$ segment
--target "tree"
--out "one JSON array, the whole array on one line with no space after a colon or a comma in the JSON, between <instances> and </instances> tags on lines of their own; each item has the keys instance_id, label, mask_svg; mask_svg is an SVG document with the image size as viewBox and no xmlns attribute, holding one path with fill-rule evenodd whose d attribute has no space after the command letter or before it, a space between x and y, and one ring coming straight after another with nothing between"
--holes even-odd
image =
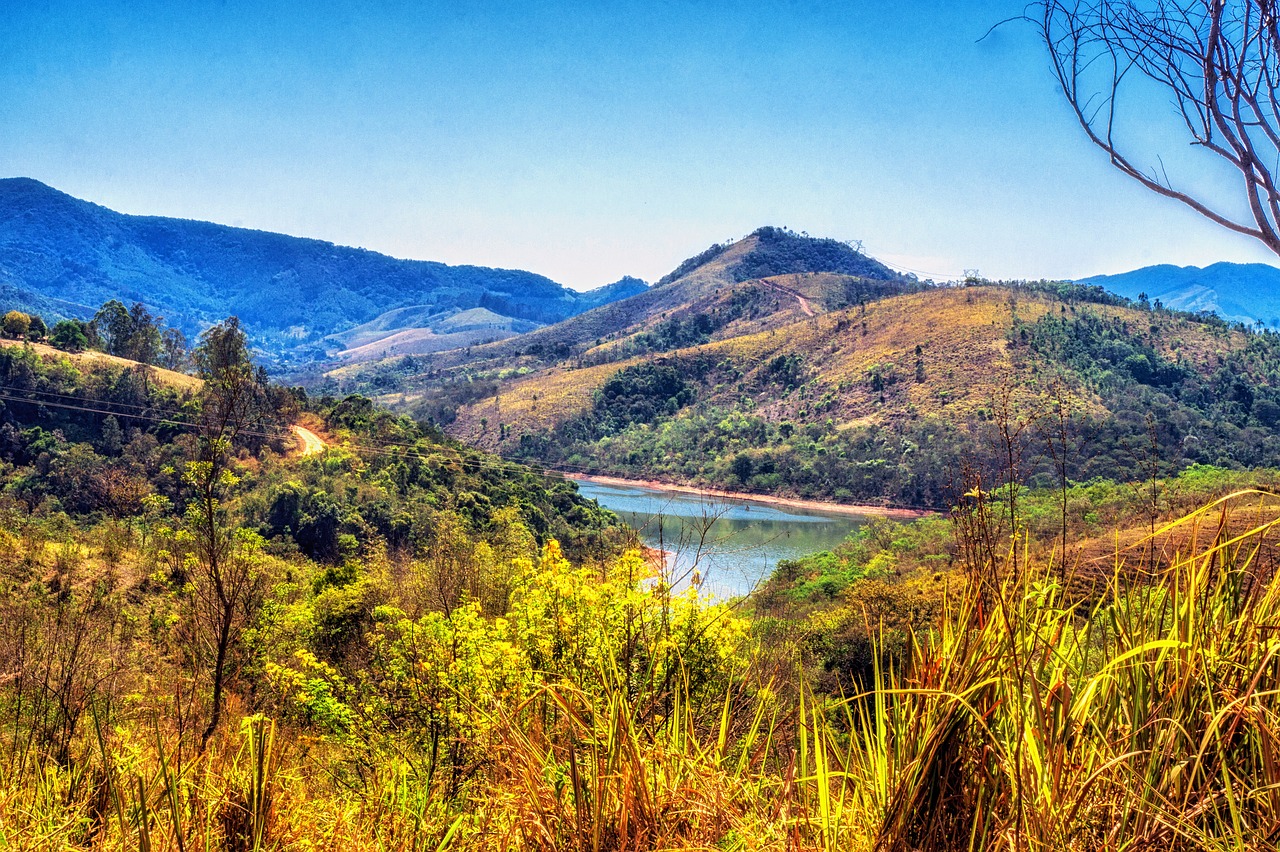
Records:
<instances>
[{"instance_id":1,"label":"tree","mask_svg":"<svg viewBox=\"0 0 1280 852\"><path fill-rule=\"evenodd\" d=\"M103 347L109 354L116 354L125 345L130 333L131 322L128 310L120 301L112 299L102 305L90 322L94 337L101 341Z\"/></svg>"},{"instance_id":2,"label":"tree","mask_svg":"<svg viewBox=\"0 0 1280 852\"><path fill-rule=\"evenodd\" d=\"M0 320L0 326L5 336L20 340L26 338L31 326L31 318L28 314L15 310L10 310Z\"/></svg>"},{"instance_id":3,"label":"tree","mask_svg":"<svg viewBox=\"0 0 1280 852\"><path fill-rule=\"evenodd\" d=\"M162 350L161 319L151 315L144 305L137 303L127 309L121 302L113 299L104 304L94 316L91 325L101 339L106 350L110 354L148 364L154 364L158 359Z\"/></svg>"},{"instance_id":4,"label":"tree","mask_svg":"<svg viewBox=\"0 0 1280 852\"><path fill-rule=\"evenodd\" d=\"M190 358L186 336L179 330L172 327L161 332L159 365L171 370L182 371L189 365Z\"/></svg>"},{"instance_id":5,"label":"tree","mask_svg":"<svg viewBox=\"0 0 1280 852\"><path fill-rule=\"evenodd\" d=\"M1087 137L1107 154L1117 169L1159 195L1177 200L1221 226L1253 238L1280 255L1280 192L1275 177L1280 150L1280 37L1275 0L1048 0L1034 5L1055 76ZM1156 167L1141 164L1130 144L1120 138L1134 108L1129 96L1148 97L1153 93L1172 101L1192 145L1232 167L1242 179L1247 212L1240 210L1237 189L1222 197L1172 181L1160 161Z\"/></svg>"},{"instance_id":6,"label":"tree","mask_svg":"<svg viewBox=\"0 0 1280 852\"><path fill-rule=\"evenodd\" d=\"M1043 440L1052 462L1058 480L1060 500L1060 550L1059 557L1060 577L1065 585L1067 581L1068 503L1072 457L1080 441L1080 419L1082 405L1060 377L1054 379L1042 397L1042 410L1040 418L1035 422L1035 428Z\"/></svg>"},{"instance_id":7,"label":"tree","mask_svg":"<svg viewBox=\"0 0 1280 852\"><path fill-rule=\"evenodd\" d=\"M212 649L213 659L209 722L202 736L202 750L217 729L221 716L230 655L248 621L261 587L256 547L250 546L231 522L224 497L237 481L229 466L230 453L240 435L262 426L267 413L266 372L253 365L239 320L235 316L205 331L193 355L198 375L203 379L198 457L187 464L184 478L193 493L185 515L186 524L195 541L197 557L192 584L192 613L197 631Z\"/></svg>"},{"instance_id":8,"label":"tree","mask_svg":"<svg viewBox=\"0 0 1280 852\"><path fill-rule=\"evenodd\" d=\"M130 333L123 352L119 353L124 357L146 364L155 364L161 352L162 341L161 336L161 325L163 318L154 316L140 303L136 303L129 309Z\"/></svg>"},{"instance_id":9,"label":"tree","mask_svg":"<svg viewBox=\"0 0 1280 852\"><path fill-rule=\"evenodd\" d=\"M51 344L57 348L69 352L79 352L89 347L90 341L87 324L77 320L63 320L55 324L49 338Z\"/></svg>"},{"instance_id":10,"label":"tree","mask_svg":"<svg viewBox=\"0 0 1280 852\"><path fill-rule=\"evenodd\" d=\"M34 342L38 342L44 339L48 333L48 329L42 317L34 314L30 316L30 323L27 335L28 340Z\"/></svg>"}]
</instances>

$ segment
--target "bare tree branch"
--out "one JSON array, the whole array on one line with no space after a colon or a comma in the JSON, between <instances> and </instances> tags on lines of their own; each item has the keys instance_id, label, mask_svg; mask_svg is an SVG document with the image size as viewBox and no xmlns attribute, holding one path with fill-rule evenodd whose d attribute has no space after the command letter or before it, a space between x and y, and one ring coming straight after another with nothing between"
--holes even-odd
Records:
<instances>
[{"instance_id":1,"label":"bare tree branch","mask_svg":"<svg viewBox=\"0 0 1280 852\"><path fill-rule=\"evenodd\" d=\"M1038 26L1050 57L1050 66L1077 119L1090 141L1105 152L1115 167L1156 194L1179 201L1220 226L1258 240L1280 255L1280 194L1275 175L1280 159L1280 33L1275 0L1047 0L1029 6L1025 18ZM1154 168L1140 166L1129 144L1122 139L1121 120L1133 114L1131 75L1167 90L1193 145L1230 165L1242 179L1247 214L1232 215L1199 192L1175 184L1158 158Z\"/></svg>"}]
</instances>

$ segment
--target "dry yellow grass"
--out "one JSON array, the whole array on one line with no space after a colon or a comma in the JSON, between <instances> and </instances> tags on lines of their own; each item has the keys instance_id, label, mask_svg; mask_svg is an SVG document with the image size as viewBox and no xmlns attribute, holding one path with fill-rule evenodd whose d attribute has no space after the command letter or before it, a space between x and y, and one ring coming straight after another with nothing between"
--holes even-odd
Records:
<instances>
[{"instance_id":1,"label":"dry yellow grass","mask_svg":"<svg viewBox=\"0 0 1280 852\"><path fill-rule=\"evenodd\" d=\"M507 424L510 430L509 440L518 440L520 435L550 430L566 420L590 410L593 403L593 392L618 370L645 360L639 357L628 360L580 369L555 368L523 378L503 387L498 395L462 408L449 432L474 446L491 449L499 445L500 424Z\"/></svg>"},{"instance_id":2,"label":"dry yellow grass","mask_svg":"<svg viewBox=\"0 0 1280 852\"><path fill-rule=\"evenodd\" d=\"M591 410L592 395L614 372L647 359L697 355L714 362L732 362L743 374L742 386L754 396L754 412L771 420L828 420L841 429L921 416L963 420L988 407L1012 381L1020 394L1033 394L1061 371L1026 347L1009 345L1017 322L1031 324L1053 313L1068 319L1087 314L1123 323L1168 359L1190 361L1207 373L1216 368L1218 354L1245 345L1240 333L1166 314L1096 304L1068 305L1048 295L988 286L933 290L883 299L859 308L824 311L820 297L831 289L831 275L781 275L742 286L763 288L766 298L776 294L777 310L765 317L736 320L717 332L718 339L698 347L628 359L583 369L555 368L526 376L502 387L497 400L490 398L461 409L451 433L489 449L500 449L500 424L506 424L508 444L529 433L549 433L568 420ZM789 389L758 380L768 363L779 356L799 356L804 366L806 387ZM742 391L736 381L717 388L704 387L699 400L727 408L739 408ZM1078 405L1100 415L1103 403L1069 375L1064 378ZM606 342L584 354L587 361L623 347L631 337ZM710 294L708 305L731 298L732 289ZM637 334L662 320L659 315Z\"/></svg>"},{"instance_id":3,"label":"dry yellow grass","mask_svg":"<svg viewBox=\"0 0 1280 852\"><path fill-rule=\"evenodd\" d=\"M102 367L120 367L128 369L144 367L156 382L181 390L197 390L201 385L201 380L191 375L153 366L142 365L137 362L98 351L87 350L79 353L69 353L45 344L0 339L0 345L11 347L29 346L45 361L67 360L81 370L89 370Z\"/></svg>"},{"instance_id":4,"label":"dry yellow grass","mask_svg":"<svg viewBox=\"0 0 1280 852\"><path fill-rule=\"evenodd\" d=\"M834 418L840 425L867 424L895 416L945 414L964 416L989 403L992 394L1015 368L1005 341L1015 317L1032 322L1051 310L1051 300L1022 296L1011 303L1009 291L996 288L937 290L885 299L866 307L823 313L805 314L796 294L821 291L820 276L780 276L777 283L786 306L781 326L777 314L768 318L770 327L657 357L694 354L733 361L750 377L776 356L800 355L814 383L802 394L761 394L755 411L771 418L810 416L825 397L820 416ZM575 371L558 368L529 376L503 388L497 403L492 399L463 408L452 430L458 437L490 448L498 446L498 423L508 424L510 441L522 434L554 430L557 425L590 409L593 393L615 372L645 359L634 358ZM875 370L891 375L883 404L870 379ZM734 387L706 398L731 406L739 394ZM922 346L925 381L916 382L915 347ZM759 320L726 327L729 332L745 330Z\"/></svg>"}]
</instances>

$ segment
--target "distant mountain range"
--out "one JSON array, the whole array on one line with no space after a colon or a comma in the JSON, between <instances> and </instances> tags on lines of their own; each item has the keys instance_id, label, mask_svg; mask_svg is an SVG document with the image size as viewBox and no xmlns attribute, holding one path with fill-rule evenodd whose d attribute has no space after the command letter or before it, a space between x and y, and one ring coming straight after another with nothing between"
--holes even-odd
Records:
<instances>
[{"instance_id":1,"label":"distant mountain range","mask_svg":"<svg viewBox=\"0 0 1280 852\"><path fill-rule=\"evenodd\" d=\"M1211 311L1229 320L1251 324L1260 321L1270 328L1280 328L1280 269L1266 264L1240 264L1221 262L1202 268L1191 266L1155 265L1116 275L1103 275L1079 280L1078 283L1097 285L1130 299L1137 299L1144 293L1150 301L1160 300L1164 306L1190 312Z\"/></svg>"},{"instance_id":2,"label":"distant mountain range","mask_svg":"<svg viewBox=\"0 0 1280 852\"><path fill-rule=\"evenodd\" d=\"M576 292L545 277L525 271L396 259L374 252L325 242L196 221L122 214L70 196L29 178L0 179L0 297L6 305L34 310L50 317L86 316L110 298L141 302L190 335L228 315L237 314L262 348L275 352L310 348L313 357L344 348L328 336L372 322L388 335L416 327L435 334L431 323L447 323L457 314L482 308L484 321L445 331L449 346L494 339L564 319L648 289L645 283L631 277L587 293ZM392 312L404 318L429 322L423 327L398 326Z\"/></svg>"},{"instance_id":3,"label":"distant mountain range","mask_svg":"<svg viewBox=\"0 0 1280 852\"><path fill-rule=\"evenodd\" d=\"M815 274L867 281L906 282L899 274L843 243L766 227L737 242L714 245L679 266L652 287L631 277L582 294L532 272L401 259L321 241L181 219L126 215L72 197L29 178L0 179L0 307L33 310L48 319L90 316L107 299L142 303L190 336L232 314L239 316L258 347L286 371L324 360L352 364L408 355L443 356L447 364L473 360L469 349L479 346L478 356L499 362L513 353L582 351L586 345L635 333L668 315L724 300L741 283ZM1142 294L1173 309L1214 312L1229 320L1280 328L1280 269L1268 265L1219 263L1203 268L1162 265L1081 280L1135 300ZM804 295L816 284L798 280L766 286L786 308L791 291ZM716 309L717 323L743 308L742 294ZM824 285L820 301L828 302L834 292Z\"/></svg>"}]
</instances>

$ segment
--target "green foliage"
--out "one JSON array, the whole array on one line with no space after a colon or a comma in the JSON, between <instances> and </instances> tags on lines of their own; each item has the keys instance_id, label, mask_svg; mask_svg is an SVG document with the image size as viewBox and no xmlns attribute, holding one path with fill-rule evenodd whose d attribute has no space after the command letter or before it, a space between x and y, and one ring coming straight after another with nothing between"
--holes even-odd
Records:
<instances>
[{"instance_id":1,"label":"green foliage","mask_svg":"<svg viewBox=\"0 0 1280 852\"><path fill-rule=\"evenodd\" d=\"M777 275L810 272L829 272L889 281L898 280L901 276L847 244L831 239L816 239L781 228L764 226L750 235L758 240L757 246L737 263L732 270L736 281L744 281Z\"/></svg>"},{"instance_id":2,"label":"green foliage","mask_svg":"<svg viewBox=\"0 0 1280 852\"><path fill-rule=\"evenodd\" d=\"M31 316L21 311L11 310L0 319L0 329L7 337L20 340L25 339L31 327Z\"/></svg>"},{"instance_id":3,"label":"green foliage","mask_svg":"<svg viewBox=\"0 0 1280 852\"><path fill-rule=\"evenodd\" d=\"M1238 341L1222 348L1208 361L1171 360L1156 348L1157 336L1167 338L1190 321L1184 316L1156 311L1155 322L1149 329L1134 328L1125 320L1104 317L1086 310L1065 316L1050 313L1026 328L1028 350L1067 367L1103 399L1112 416L1088 429L1092 433L1073 478L1142 478L1140 455L1155 453L1162 464L1174 469L1193 463L1242 468L1280 465L1280 440L1272 428L1280 414L1280 396L1273 377L1280 376L1280 337L1269 333L1244 333Z\"/></svg>"},{"instance_id":4,"label":"green foliage","mask_svg":"<svg viewBox=\"0 0 1280 852\"><path fill-rule=\"evenodd\" d=\"M0 349L0 380L9 398L0 403L0 459L13 466L0 479L2 491L34 507L48 501L78 515L99 512L122 518L140 512L140 500L155 489L174 489L177 482L161 473L182 451L173 443L184 431L176 422L163 420L160 415L183 419L193 402L188 393L150 380L143 372L108 365L80 371L65 360L43 360L33 351L9 347Z\"/></svg>"},{"instance_id":5,"label":"green foliage","mask_svg":"<svg viewBox=\"0 0 1280 852\"><path fill-rule=\"evenodd\" d=\"M652 422L659 414L671 415L689 403L693 397L693 390L683 377L675 364L654 362L647 362L620 370L605 382L595 395L595 412L600 418L597 427L599 434L606 435L621 431L631 424Z\"/></svg>"},{"instance_id":6,"label":"green foliage","mask_svg":"<svg viewBox=\"0 0 1280 852\"><path fill-rule=\"evenodd\" d=\"M605 410L593 414L591 420L567 424L554 439L523 435L516 453L551 464L564 463L585 470L644 479L657 478L708 486L849 501L886 501L913 506L946 506L951 496L951 470L957 470L963 458L975 456L977 442L942 420L922 419L895 427L876 426L839 430L820 422L798 427L788 420L778 423L758 414L697 405L667 415L667 407L649 403L644 409L656 412L652 420L636 420L620 430L592 443L599 423L616 423ZM788 365L776 374L781 381L798 381Z\"/></svg>"},{"instance_id":7,"label":"green foliage","mask_svg":"<svg viewBox=\"0 0 1280 852\"><path fill-rule=\"evenodd\" d=\"M119 300L111 299L103 305L95 315L91 323L96 337L100 339L106 351L110 354L147 364L158 362L161 351L162 335L161 319L153 317L146 307L139 302L127 309Z\"/></svg>"},{"instance_id":8,"label":"green foliage","mask_svg":"<svg viewBox=\"0 0 1280 852\"><path fill-rule=\"evenodd\" d=\"M731 317L724 315L712 315L705 313L697 313L686 319L679 317L672 317L662 320L649 332L644 332L636 336L629 351L650 352L663 352L700 345L709 342L714 331Z\"/></svg>"},{"instance_id":9,"label":"green foliage","mask_svg":"<svg viewBox=\"0 0 1280 852\"><path fill-rule=\"evenodd\" d=\"M298 462L264 468L252 494L244 499L245 516L269 539L288 539L306 556L328 564L342 561L342 536L353 536L362 548L378 540L394 551L422 555L435 545L437 531L457 523L469 539L503 538L518 524L538 542L559 538L574 556L587 557L609 551L617 533L612 515L577 496L575 485L558 476L548 477L526 467L503 461L445 438L435 430L375 407L368 398L353 396L338 400L323 398L314 403L330 434L346 437L359 447L378 448L374 453L336 448Z\"/></svg>"},{"instance_id":10,"label":"green foliage","mask_svg":"<svg viewBox=\"0 0 1280 852\"><path fill-rule=\"evenodd\" d=\"M89 324L82 321L72 319L59 321L54 327L49 336L50 344L61 350L74 353L82 351L91 345L91 330Z\"/></svg>"}]
</instances>

